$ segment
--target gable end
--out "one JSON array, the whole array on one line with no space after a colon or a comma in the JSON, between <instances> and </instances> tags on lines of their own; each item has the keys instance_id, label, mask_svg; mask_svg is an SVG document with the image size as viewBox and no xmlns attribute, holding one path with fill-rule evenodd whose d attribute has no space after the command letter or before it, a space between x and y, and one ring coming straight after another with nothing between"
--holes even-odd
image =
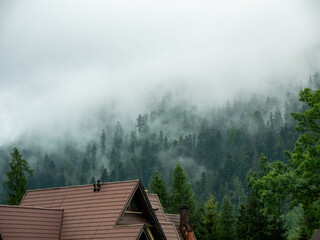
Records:
<instances>
[{"instance_id":1,"label":"gable end","mask_svg":"<svg viewBox=\"0 0 320 240\"><path fill-rule=\"evenodd\" d=\"M120 225L123 220L125 220L126 213L133 212L131 213L142 214L145 218L147 222L144 223L150 225L148 229L150 230L155 239L166 239L165 235L161 226L159 222L151 204L147 196L141 181L138 181L136 186L121 213L118 219L115 224L116 225ZM128 210L129 205L131 207L128 212ZM136 206L132 209L132 205Z\"/></svg>"}]
</instances>

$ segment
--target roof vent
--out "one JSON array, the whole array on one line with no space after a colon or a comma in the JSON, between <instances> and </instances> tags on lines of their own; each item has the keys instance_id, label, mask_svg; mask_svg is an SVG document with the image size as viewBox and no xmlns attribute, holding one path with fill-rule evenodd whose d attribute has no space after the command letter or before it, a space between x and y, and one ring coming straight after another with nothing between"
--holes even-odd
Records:
<instances>
[{"instance_id":1,"label":"roof vent","mask_svg":"<svg viewBox=\"0 0 320 240\"><path fill-rule=\"evenodd\" d=\"M99 192L101 188L102 183L103 182L99 180L98 179L96 184L93 184L94 189L93 190L94 192L98 191Z\"/></svg>"}]
</instances>

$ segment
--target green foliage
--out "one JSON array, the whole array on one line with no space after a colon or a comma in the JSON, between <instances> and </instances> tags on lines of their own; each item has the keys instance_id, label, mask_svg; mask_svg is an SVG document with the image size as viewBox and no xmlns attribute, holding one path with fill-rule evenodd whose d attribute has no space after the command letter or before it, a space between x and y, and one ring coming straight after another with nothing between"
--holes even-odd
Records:
<instances>
[{"instance_id":1,"label":"green foliage","mask_svg":"<svg viewBox=\"0 0 320 240\"><path fill-rule=\"evenodd\" d=\"M207 239L211 239L213 240L218 239L217 236L217 232L218 210L217 212L218 203L211 194L206 202L201 202L197 207L195 212L191 217L191 222L194 228L195 234L199 240Z\"/></svg>"},{"instance_id":2,"label":"green foliage","mask_svg":"<svg viewBox=\"0 0 320 240\"><path fill-rule=\"evenodd\" d=\"M319 172L320 166L320 90L313 91L307 88L300 92L300 101L306 104L305 111L300 113L292 113L293 118L299 122L295 129L301 133L290 156L290 160L288 164L279 161L268 163L266 157L262 156L260 165L261 169L260 173L255 173L251 172L249 175L249 181L254 190L258 193L264 203L265 203L267 212L279 216L281 207L284 200L290 199L292 207L302 204L304 212L304 218L303 233L310 237L314 229L319 227L320 208L319 204L320 192L320 176Z\"/></svg>"},{"instance_id":3,"label":"green foliage","mask_svg":"<svg viewBox=\"0 0 320 240\"><path fill-rule=\"evenodd\" d=\"M102 171L100 178L101 181L104 182L108 182L109 178L108 172L106 168L103 168ZM95 183L94 181L93 183Z\"/></svg>"},{"instance_id":4,"label":"green foliage","mask_svg":"<svg viewBox=\"0 0 320 240\"><path fill-rule=\"evenodd\" d=\"M113 146L116 150L120 150L122 146L123 142L123 130L122 126L119 121L118 121L115 127L114 134Z\"/></svg>"},{"instance_id":5,"label":"green foliage","mask_svg":"<svg viewBox=\"0 0 320 240\"><path fill-rule=\"evenodd\" d=\"M262 213L263 205L258 199L255 193L251 191L251 195L250 195L247 204L242 204L240 210L240 214L238 218L237 227L238 239L241 240L257 240L255 239L265 240L269 239L267 225L268 227L268 222L267 218Z\"/></svg>"},{"instance_id":6,"label":"green foliage","mask_svg":"<svg viewBox=\"0 0 320 240\"><path fill-rule=\"evenodd\" d=\"M28 181L26 175L25 177L25 173L30 174L28 175L33 176L33 174L34 170L33 170L29 167L28 162L24 159L23 159L21 154L20 153L17 148L13 148L13 152L9 155L11 155L11 161L9 162L10 170L10 171L6 173L8 180L5 185L7 185L9 190L8 194L9 198L6 202L10 205L18 205L22 199L27 189L27 185Z\"/></svg>"},{"instance_id":7,"label":"green foliage","mask_svg":"<svg viewBox=\"0 0 320 240\"><path fill-rule=\"evenodd\" d=\"M173 176L173 194L172 211L175 213L179 213L179 210L182 205L187 205L189 208L191 213L192 211L193 213L195 204L194 199L194 194L190 184L187 180L186 174L179 160L174 169Z\"/></svg>"},{"instance_id":8,"label":"green foliage","mask_svg":"<svg viewBox=\"0 0 320 240\"><path fill-rule=\"evenodd\" d=\"M151 192L157 194L164 209L166 212L169 208L169 193L166 184L162 175L156 170L154 170L149 184Z\"/></svg>"},{"instance_id":9,"label":"green foliage","mask_svg":"<svg viewBox=\"0 0 320 240\"><path fill-rule=\"evenodd\" d=\"M106 150L106 136L105 131L103 128L100 139L100 143L101 155L104 155Z\"/></svg>"},{"instance_id":10,"label":"green foliage","mask_svg":"<svg viewBox=\"0 0 320 240\"><path fill-rule=\"evenodd\" d=\"M205 212L205 204L204 202L200 202L197 206L194 212L190 217L192 225L194 229L194 232L198 239L200 240L205 239L206 233L209 228L206 228L204 224L203 223L203 219Z\"/></svg>"},{"instance_id":11,"label":"green foliage","mask_svg":"<svg viewBox=\"0 0 320 240\"><path fill-rule=\"evenodd\" d=\"M286 226L288 226L288 239L291 240L298 239L298 233L299 223L300 225L302 221L303 211L302 207L300 205L296 207L295 207L286 214L284 218L286 223Z\"/></svg>"},{"instance_id":12,"label":"green foliage","mask_svg":"<svg viewBox=\"0 0 320 240\"><path fill-rule=\"evenodd\" d=\"M265 214L271 214L279 216L281 215L281 204L283 200L287 197L289 193L288 184L292 181L292 177L288 170L288 166L283 162L277 161L270 163L267 162L267 159L262 153L259 165L261 170L258 172L249 171L248 176L248 183L261 199L265 206L264 210Z\"/></svg>"},{"instance_id":13,"label":"green foliage","mask_svg":"<svg viewBox=\"0 0 320 240\"><path fill-rule=\"evenodd\" d=\"M314 92L309 89L306 89L300 92L300 101L306 103L308 107L303 113L292 113L292 116L298 121L298 125L296 126L296 130L302 133L299 137L295 145L295 147L291 155L291 161L292 173L295 179L295 188L292 189L293 198L296 200L294 204L302 203L306 207L312 204L320 198L320 176L319 172L320 166L320 89Z\"/></svg>"},{"instance_id":14,"label":"green foliage","mask_svg":"<svg viewBox=\"0 0 320 240\"><path fill-rule=\"evenodd\" d=\"M257 171L260 152L265 152L266 159L259 167L266 169L251 174L260 201L264 203L260 211L271 216L277 216L277 220L282 214L282 210L288 211L284 201L288 201L289 189L286 184L309 184L309 182L298 181L294 174L290 173L292 165L282 163L287 161L282 150L292 150L299 134L294 130L295 120L289 116L291 111L301 111L302 107L295 93L290 90L286 94L283 101L271 96L266 98L259 96L254 96L229 102L223 107L200 113L195 106L183 102L179 103L175 97L167 95L150 112L141 114L129 124L121 125L119 121L126 123L123 119L116 119L105 115L97 117L98 129L93 129L95 138L88 138L87 142L82 144L84 138L64 139L58 139L59 143L50 147L51 151L33 147L28 149L28 154L34 161L37 174L28 183L29 188L39 188L86 183L92 178L107 181L134 179L141 179L144 185L148 185L153 171L157 170L161 174L172 191L170 195L173 195L173 177L172 172L178 158L189 176L183 181L187 182L180 192L185 191L184 196L192 195L192 189L185 186L192 185L197 203L197 208L191 206L191 219L199 239L208 239L203 219L208 211L205 205L211 194L218 201L222 202L223 196L228 195L234 207L236 214L240 214L240 207L249 191L245 184L247 171L251 168ZM8 154L5 148L0 149L0 170L0 182L4 182L7 163L6 159ZM315 210L318 205L314 203L305 205L305 223L312 222L317 217ZM178 213L181 203L189 205L185 200L178 200L180 194L176 194L176 206L172 207L174 202L169 201L169 207L164 206L168 211ZM0 187L5 191L0 191L0 202L4 202L6 190L3 183ZM301 191L301 198L304 194L301 187L296 195ZM296 228L293 222L289 227ZM317 86L313 80L311 86ZM274 162L275 158L282 162ZM105 130L101 131L101 125ZM96 135L98 131L102 135Z\"/></svg>"},{"instance_id":15,"label":"green foliage","mask_svg":"<svg viewBox=\"0 0 320 240\"><path fill-rule=\"evenodd\" d=\"M218 217L217 208L218 202L215 202L215 201L212 195L211 194L209 199L205 204L205 211L203 217L203 225L205 228L205 239L213 239L211 240L217 239L217 223Z\"/></svg>"},{"instance_id":16,"label":"green foliage","mask_svg":"<svg viewBox=\"0 0 320 240\"><path fill-rule=\"evenodd\" d=\"M235 227L236 219L234 212L234 209L230 199L228 196L225 196L222 202L221 210L218 216L218 226L217 231L219 240L230 240L234 239L236 235L236 231Z\"/></svg>"}]
</instances>

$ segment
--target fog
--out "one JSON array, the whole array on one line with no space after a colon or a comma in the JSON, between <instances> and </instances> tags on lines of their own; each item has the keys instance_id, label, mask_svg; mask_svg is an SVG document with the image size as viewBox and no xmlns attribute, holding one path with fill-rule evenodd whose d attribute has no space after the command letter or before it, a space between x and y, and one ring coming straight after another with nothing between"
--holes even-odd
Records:
<instances>
[{"instance_id":1,"label":"fog","mask_svg":"<svg viewBox=\"0 0 320 240\"><path fill-rule=\"evenodd\" d=\"M257 1L253 0L201 1L111 1L67 0L45 1L40 0L18 1L0 1L0 146L8 143L24 135L48 135L54 138L68 129L76 132L91 125L100 124L95 118L101 111L113 116L124 119L135 119L138 114L147 111L168 91L182 98L188 98L192 103L205 107L221 104L235 96L252 92L286 92L282 88L289 84L305 80L320 67L320 5L318 0L269 0Z\"/></svg>"}]
</instances>

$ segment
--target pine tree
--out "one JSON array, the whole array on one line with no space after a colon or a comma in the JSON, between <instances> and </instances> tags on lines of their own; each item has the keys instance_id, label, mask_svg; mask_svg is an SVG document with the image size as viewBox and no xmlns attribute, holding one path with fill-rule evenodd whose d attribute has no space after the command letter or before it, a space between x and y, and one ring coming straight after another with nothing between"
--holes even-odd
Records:
<instances>
[{"instance_id":1,"label":"pine tree","mask_svg":"<svg viewBox=\"0 0 320 240\"><path fill-rule=\"evenodd\" d=\"M194 198L194 194L190 184L187 180L186 174L179 160L174 169L173 176L173 200L172 207L173 207L172 211L176 213L178 213L181 206L186 204L189 208L191 214L194 210L194 205L195 207Z\"/></svg>"},{"instance_id":2,"label":"pine tree","mask_svg":"<svg viewBox=\"0 0 320 240\"><path fill-rule=\"evenodd\" d=\"M148 123L148 114L144 114L143 116L141 115L138 116L137 121L137 125L136 125L138 129L139 135L141 136L145 135L148 131L149 130Z\"/></svg>"},{"instance_id":3,"label":"pine tree","mask_svg":"<svg viewBox=\"0 0 320 240\"><path fill-rule=\"evenodd\" d=\"M106 136L105 131L103 128L102 131L100 139L101 155L104 155L106 150Z\"/></svg>"},{"instance_id":4,"label":"pine tree","mask_svg":"<svg viewBox=\"0 0 320 240\"><path fill-rule=\"evenodd\" d=\"M167 187L164 179L162 175L156 170L154 170L149 184L151 192L157 194L163 207L165 211L167 211L169 203L169 195Z\"/></svg>"},{"instance_id":5,"label":"pine tree","mask_svg":"<svg viewBox=\"0 0 320 240\"><path fill-rule=\"evenodd\" d=\"M91 148L91 157L92 165L91 165L93 170L97 169L96 168L96 161L97 147L95 143L94 143Z\"/></svg>"},{"instance_id":6,"label":"pine tree","mask_svg":"<svg viewBox=\"0 0 320 240\"><path fill-rule=\"evenodd\" d=\"M120 152L114 148L113 148L110 155L110 167L114 175L112 180L114 181L118 181L120 176L120 168L121 164L120 159Z\"/></svg>"},{"instance_id":7,"label":"pine tree","mask_svg":"<svg viewBox=\"0 0 320 240\"><path fill-rule=\"evenodd\" d=\"M116 150L120 150L122 146L123 138L123 129L119 121L118 121L115 127L114 137L113 146Z\"/></svg>"},{"instance_id":8,"label":"pine tree","mask_svg":"<svg viewBox=\"0 0 320 240\"><path fill-rule=\"evenodd\" d=\"M205 204L205 213L203 217L203 224L205 231L205 233L203 239L209 239L213 240L218 239L217 232L217 227L218 215L217 210L218 202L215 202L215 201L212 195L210 195L209 199Z\"/></svg>"},{"instance_id":9,"label":"pine tree","mask_svg":"<svg viewBox=\"0 0 320 240\"><path fill-rule=\"evenodd\" d=\"M162 129L161 131L160 129L159 138L159 144L160 148L162 148L164 140L163 133Z\"/></svg>"},{"instance_id":10,"label":"pine tree","mask_svg":"<svg viewBox=\"0 0 320 240\"><path fill-rule=\"evenodd\" d=\"M137 142L136 131L131 131L130 136L130 151L133 155L135 152Z\"/></svg>"},{"instance_id":11,"label":"pine tree","mask_svg":"<svg viewBox=\"0 0 320 240\"><path fill-rule=\"evenodd\" d=\"M27 185L28 181L26 176L25 173L30 174L28 175L33 176L33 174L34 170L30 168L27 161L26 160L22 158L22 156L17 148L13 148L13 152L9 155L12 157L10 162L9 163L10 168L11 170L10 171L6 173L8 180L6 184L9 190L8 194L9 196L7 203L10 205L18 205L23 197L27 189Z\"/></svg>"},{"instance_id":12,"label":"pine tree","mask_svg":"<svg viewBox=\"0 0 320 240\"><path fill-rule=\"evenodd\" d=\"M90 166L89 161L86 159L84 159L81 164L81 167L79 176L79 180L80 184L86 184L89 179L89 175L90 171L89 173Z\"/></svg>"},{"instance_id":13,"label":"pine tree","mask_svg":"<svg viewBox=\"0 0 320 240\"><path fill-rule=\"evenodd\" d=\"M106 168L103 168L100 178L101 181L104 182L108 182L109 180L108 172Z\"/></svg>"},{"instance_id":14,"label":"pine tree","mask_svg":"<svg viewBox=\"0 0 320 240\"><path fill-rule=\"evenodd\" d=\"M235 238L236 233L235 228L235 224L236 220L235 218L233 206L228 196L225 196L222 203L221 210L218 216L218 234L219 240L231 240Z\"/></svg>"},{"instance_id":15,"label":"pine tree","mask_svg":"<svg viewBox=\"0 0 320 240\"><path fill-rule=\"evenodd\" d=\"M255 240L257 239L262 240L266 240L270 239L268 233L268 219L261 212L263 208L263 204L259 201L255 193L252 190L251 193L246 204L242 204L240 210L240 214L238 218L237 227L238 240Z\"/></svg>"}]
</instances>

